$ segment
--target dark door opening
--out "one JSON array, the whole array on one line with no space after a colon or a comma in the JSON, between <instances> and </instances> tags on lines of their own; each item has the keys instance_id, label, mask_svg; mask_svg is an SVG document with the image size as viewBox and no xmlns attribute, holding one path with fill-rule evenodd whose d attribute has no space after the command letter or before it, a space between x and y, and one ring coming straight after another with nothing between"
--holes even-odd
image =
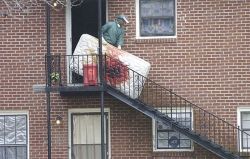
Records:
<instances>
[{"instance_id":1,"label":"dark door opening","mask_svg":"<svg viewBox=\"0 0 250 159\"><path fill-rule=\"evenodd\" d=\"M89 34L95 37L98 37L98 1L100 0L84 0L82 4L71 8L72 24L72 55L78 42L82 34ZM103 26L106 22L106 0L101 0L102 2L102 24ZM82 83L83 79L83 77L73 72L72 73L72 83Z\"/></svg>"},{"instance_id":2,"label":"dark door opening","mask_svg":"<svg viewBox=\"0 0 250 159\"><path fill-rule=\"evenodd\" d=\"M82 34L89 34L93 36L98 37L98 0L84 0L82 4L80 6L72 7L71 11L72 19L72 54ZM105 24L106 20L106 0L102 0L102 25Z\"/></svg>"}]
</instances>

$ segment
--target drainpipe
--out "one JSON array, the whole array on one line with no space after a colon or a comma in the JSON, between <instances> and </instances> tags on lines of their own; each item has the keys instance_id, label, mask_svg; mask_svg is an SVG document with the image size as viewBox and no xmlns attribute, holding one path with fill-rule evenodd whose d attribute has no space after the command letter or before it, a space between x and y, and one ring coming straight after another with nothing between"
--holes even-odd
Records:
<instances>
[{"instance_id":1,"label":"drainpipe","mask_svg":"<svg viewBox=\"0 0 250 159\"><path fill-rule=\"evenodd\" d=\"M48 146L48 159L51 159L51 124L50 120L51 112L50 92L51 84L50 76L51 72L51 60L50 39L50 7L47 3L46 6L46 28L47 36L46 34L47 51L47 77L46 94L47 112L47 134L48 140L47 138Z\"/></svg>"},{"instance_id":2,"label":"drainpipe","mask_svg":"<svg viewBox=\"0 0 250 159\"><path fill-rule=\"evenodd\" d=\"M98 0L98 30L99 48L99 69L100 67L99 71L100 83L101 90L100 94L101 98L100 104L101 110L101 159L105 159L106 157L104 138L105 138L104 131L104 98L104 88L103 71L103 64L102 47L102 33L101 29L102 25L102 0Z\"/></svg>"}]
</instances>

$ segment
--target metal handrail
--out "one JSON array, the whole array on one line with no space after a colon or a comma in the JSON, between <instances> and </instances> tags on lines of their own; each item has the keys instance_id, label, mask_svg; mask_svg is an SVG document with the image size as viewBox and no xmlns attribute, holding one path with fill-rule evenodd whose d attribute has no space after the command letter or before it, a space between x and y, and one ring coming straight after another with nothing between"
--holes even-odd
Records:
<instances>
[{"instance_id":1,"label":"metal handrail","mask_svg":"<svg viewBox=\"0 0 250 159\"><path fill-rule=\"evenodd\" d=\"M171 90L163 87L148 78L143 76L141 72L137 72L120 62L119 58L115 58L105 55L103 59L103 67L96 68L96 63L99 59L99 55L49 55L49 59L47 55L45 60L46 66L51 66L50 70L45 68L51 73L57 71L60 73L58 85L57 86L77 85L84 86L84 77L81 77L80 81L72 80L73 77L72 72L81 76L84 76L84 72L83 68L85 64L90 65L91 70L92 69L104 68L104 82L115 89L123 93L128 97L136 100L144 104L153 108L179 122L177 118L178 113L183 113L192 112L192 119L193 121L191 130L215 144L220 145L225 149L239 156L250 156L249 150L250 150L250 135L238 127L232 124L200 107L192 103L186 99L178 95ZM52 79L46 79L46 86L56 87L50 83ZM99 85L98 78L95 85ZM47 78L49 78L48 72L46 72ZM180 122L181 126L187 126ZM90 75L88 76L96 76L96 74ZM187 120L186 115L183 120ZM243 148L243 144L245 146L249 148ZM243 135L246 140L242 139ZM46 64L50 61L50 65Z\"/></svg>"},{"instance_id":2,"label":"metal handrail","mask_svg":"<svg viewBox=\"0 0 250 159\"><path fill-rule=\"evenodd\" d=\"M65 86L79 86L81 87L87 84L91 86L96 85L96 86L100 85L100 83L98 77L98 67L99 55L92 54L94 55L47 55L45 56L46 60L45 59L46 70L46 86L50 86L56 88L56 87ZM47 75L49 71L52 75L54 73L58 74L58 79L56 79L53 83L53 78L51 75ZM84 73L88 75L89 79L84 79ZM50 66L49 70L46 66ZM50 65L48 65L48 60L50 63Z\"/></svg>"},{"instance_id":3,"label":"metal handrail","mask_svg":"<svg viewBox=\"0 0 250 159\"><path fill-rule=\"evenodd\" d=\"M178 113L183 113L192 112L193 116L193 121L192 130L199 134L208 140L218 145L221 145L225 149L231 152L236 155L243 156L250 156L249 152L250 148L250 135L242 130L238 127L233 125L221 118L194 104L190 102L186 99L178 95L171 90L165 88L153 81L139 73L124 65L118 60L117 63L118 66L122 67L122 70L126 70L129 77L127 80L115 82L113 79L112 83L106 81L108 85L109 85L118 90L126 95L130 98L134 98L144 104L152 107L172 118L176 117ZM107 61L112 61L110 60L115 59L106 55L106 67L107 65ZM131 89L139 89L135 94L131 93ZM248 148L242 149L243 145L242 141ZM242 137L243 136L248 140L243 140Z\"/></svg>"}]
</instances>

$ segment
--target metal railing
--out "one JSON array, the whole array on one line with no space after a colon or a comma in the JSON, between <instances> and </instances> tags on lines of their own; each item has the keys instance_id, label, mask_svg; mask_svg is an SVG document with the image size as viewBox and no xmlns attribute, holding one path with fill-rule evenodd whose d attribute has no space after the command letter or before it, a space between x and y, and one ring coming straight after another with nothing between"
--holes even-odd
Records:
<instances>
[{"instance_id":1,"label":"metal railing","mask_svg":"<svg viewBox=\"0 0 250 159\"><path fill-rule=\"evenodd\" d=\"M250 158L250 135L245 132L236 126L192 103L178 95L171 90L165 88L137 72L125 65L117 59L105 55L103 59L104 77L106 84L126 95L128 97L136 100L148 106L150 106L178 122L178 114L186 114L191 112L192 116L192 130L204 138L213 143L220 146L234 154L246 158ZM56 55L46 56L46 63L50 62L50 65L45 65L51 67L50 69L46 68L47 72L47 87L51 83L53 88L52 80L52 73L54 72L59 73L59 77L57 86L78 85L82 86L89 85L99 85L98 72L99 68L98 64L99 55L67 55L63 56ZM190 126L182 124L186 122L179 122L179 124L190 130ZM191 119L185 115L181 117L183 121Z\"/></svg>"},{"instance_id":2,"label":"metal railing","mask_svg":"<svg viewBox=\"0 0 250 159\"><path fill-rule=\"evenodd\" d=\"M215 115L192 103L187 100L176 94L171 90L167 89L163 87L151 80L145 77L119 62L119 60L115 60L111 57L106 56L106 73L107 84L118 90L126 95L131 98L138 100L143 103L149 106L153 107L162 113L170 117L178 122L178 114L187 114L191 112L193 122L191 126L193 131L199 134L211 142L221 146L225 149L239 156L250 157L249 150L250 152L250 135L243 131L238 127L233 125L221 118ZM113 78L109 79L109 73L113 65L119 68L113 69L114 70L123 70L121 75L118 74L118 80L112 75ZM181 115L182 121L186 121L190 120L190 116ZM186 125L186 122L179 122L183 126L189 129L190 127ZM110 61L113 61L112 65L110 65ZM107 66L111 66L111 68L107 67Z\"/></svg>"},{"instance_id":3,"label":"metal railing","mask_svg":"<svg viewBox=\"0 0 250 159\"><path fill-rule=\"evenodd\" d=\"M49 55L51 56L46 56L45 60L46 64L46 85L49 86L53 87L68 86L97 86L100 84L98 76L98 71L99 69L97 64L99 60L99 56L97 55Z\"/></svg>"}]
</instances>

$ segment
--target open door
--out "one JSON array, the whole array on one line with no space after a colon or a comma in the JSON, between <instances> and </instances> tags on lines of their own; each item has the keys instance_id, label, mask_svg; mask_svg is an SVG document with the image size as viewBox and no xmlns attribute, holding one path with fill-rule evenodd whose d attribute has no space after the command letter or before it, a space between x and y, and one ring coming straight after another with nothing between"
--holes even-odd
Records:
<instances>
[{"instance_id":1,"label":"open door","mask_svg":"<svg viewBox=\"0 0 250 159\"><path fill-rule=\"evenodd\" d=\"M98 37L98 0L84 0L82 4L79 6L73 7L71 8L72 26L72 54L82 34L89 34L93 36ZM105 24L106 20L106 0L102 0L102 23Z\"/></svg>"},{"instance_id":2,"label":"open door","mask_svg":"<svg viewBox=\"0 0 250 159\"><path fill-rule=\"evenodd\" d=\"M98 1L100 0L83 0L82 4L78 6L67 7L66 12L66 29L67 49L67 55L72 55L79 40L82 34L89 34L95 37L98 37ZM81 84L83 80L83 77L73 72L69 74L68 75L68 83ZM102 2L102 24L103 26L106 22L106 1L108 0L101 0ZM71 6L70 1L67 2L70 3L66 6Z\"/></svg>"}]
</instances>

